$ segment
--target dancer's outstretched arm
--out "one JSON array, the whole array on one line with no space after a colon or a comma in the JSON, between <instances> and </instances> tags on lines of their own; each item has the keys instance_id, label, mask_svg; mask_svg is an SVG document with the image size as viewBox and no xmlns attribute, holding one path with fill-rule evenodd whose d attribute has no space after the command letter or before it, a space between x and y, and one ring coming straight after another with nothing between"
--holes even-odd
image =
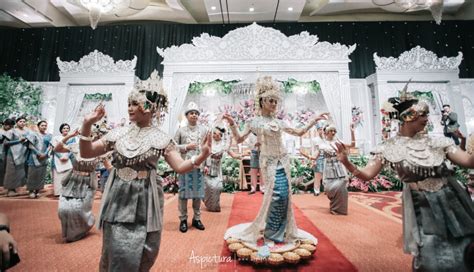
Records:
<instances>
[{"instance_id":1,"label":"dancer's outstretched arm","mask_svg":"<svg viewBox=\"0 0 474 272\"><path fill-rule=\"evenodd\" d=\"M350 162L347 156L348 152L348 148L342 143L336 143L336 150L338 157L339 161L346 167L348 171L356 177L366 181L373 179L381 170L383 166L381 159L375 158L370 160L367 165L363 169L359 169L354 165Z\"/></svg>"},{"instance_id":2,"label":"dancer's outstretched arm","mask_svg":"<svg viewBox=\"0 0 474 272\"><path fill-rule=\"evenodd\" d=\"M226 120L227 120L228 123L230 128L231 128L232 134L235 139L237 143L241 143L247 138L251 131L248 123L245 124L245 126L244 130L242 134L240 134L238 130L234 120L233 119L228 113L224 114L222 118Z\"/></svg>"},{"instance_id":3,"label":"dancer's outstretched arm","mask_svg":"<svg viewBox=\"0 0 474 272\"><path fill-rule=\"evenodd\" d=\"M104 141L98 140L92 142L92 137L90 137L91 133L91 126L95 123L102 119L105 115L105 108L103 104L99 104L91 114L87 115L84 119L81 130L80 135L79 148L80 146L80 156L83 158L92 158L97 157L104 154L108 151L106 145Z\"/></svg>"},{"instance_id":4,"label":"dancer's outstretched arm","mask_svg":"<svg viewBox=\"0 0 474 272\"><path fill-rule=\"evenodd\" d=\"M284 126L282 129L282 130L291 135L302 137L305 133L307 133L309 129L310 129L320 120L326 120L329 114L330 113L321 113L310 121L307 125L301 128L293 128L288 126Z\"/></svg>"}]
</instances>

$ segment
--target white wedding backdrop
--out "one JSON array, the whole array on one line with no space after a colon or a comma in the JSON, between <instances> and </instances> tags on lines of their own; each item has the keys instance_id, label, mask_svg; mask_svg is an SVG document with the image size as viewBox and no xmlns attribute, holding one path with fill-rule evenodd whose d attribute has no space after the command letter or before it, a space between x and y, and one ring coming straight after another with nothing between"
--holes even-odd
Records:
<instances>
[{"instance_id":1,"label":"white wedding backdrop","mask_svg":"<svg viewBox=\"0 0 474 272\"><path fill-rule=\"evenodd\" d=\"M95 50L89 54L81 58L78 62L72 61L63 61L57 58L57 63L60 73L60 82L55 82L39 83L43 88L44 92L43 97L44 102L42 111L43 115L48 121L55 134L59 134L59 127L61 123L67 123L71 125L71 128L79 128L84 115L91 111L101 102L105 105L107 113L108 122L116 123L120 123L123 117L128 119L127 106L127 100L128 94L133 86L135 79L135 69L137 58L130 60L120 61L115 61L109 56ZM106 101L97 100L95 101L88 101L85 97L86 94L99 96L104 95L110 95L112 100Z\"/></svg>"},{"instance_id":2,"label":"white wedding backdrop","mask_svg":"<svg viewBox=\"0 0 474 272\"><path fill-rule=\"evenodd\" d=\"M182 112L190 82L208 82L219 79L224 81L237 80L249 81L250 78L254 80L259 76L268 75L279 81L284 81L290 78L306 82L316 80L320 85L325 102L335 122L340 128L342 138L348 139L351 116L351 105L348 62L350 62L349 56L355 49L356 45L348 46L337 43L320 42L317 36L305 32L288 37L279 31L269 27L263 27L255 23L254 24L231 31L222 38L211 36L206 33L193 39L192 44L184 44L178 47L174 46L166 49L157 48L158 53L163 57L164 70L163 75L164 85L169 94L171 108L166 128L172 133L177 129L178 117Z\"/></svg>"},{"instance_id":3,"label":"white wedding backdrop","mask_svg":"<svg viewBox=\"0 0 474 272\"><path fill-rule=\"evenodd\" d=\"M187 93L192 82L231 81L254 82L258 76L269 75L280 81L291 79L303 82L315 81L319 83L324 101L311 100L294 93L291 100L285 95L285 107L298 108L303 104L314 111L329 110L338 128L340 138L346 141L350 139L349 125L352 119L351 108L358 107L362 113L362 121L356 129L357 142L362 151L367 152L382 139L380 109L385 99L396 95L411 78L408 91L428 92L433 95L432 115L433 133L441 134L440 117L441 104L450 104L453 110L458 113L462 131L466 133L474 132L474 79L459 79L458 67L462 60L462 52L454 57L439 57L424 48L416 47L397 56L381 57L374 53L374 61L377 67L376 72L365 79L349 79L349 56L356 49L356 45L349 46L321 41L317 37L306 32L288 37L276 29L255 24L233 30L221 38L204 33L192 40L192 44L185 44L157 50L164 59L163 82L169 95L170 105L163 129L173 135L179 124L179 119L187 102L194 98ZM137 58L130 60L115 60L99 51L93 51L76 62L57 59L61 80L57 82L37 82L43 89L43 115L50 123L51 131L57 134L59 125L64 122L71 123L73 128L78 127L85 112L93 109L100 101L84 101L85 94L111 94L112 99L105 102L109 122L120 123L122 118L127 118L127 96L134 83ZM198 102L205 108L215 110L216 106L212 96L202 96Z\"/></svg>"},{"instance_id":4,"label":"white wedding backdrop","mask_svg":"<svg viewBox=\"0 0 474 272\"><path fill-rule=\"evenodd\" d=\"M426 96L428 95L433 98L429 100L430 108L430 122L433 130L429 132L433 134L443 135L443 127L440 125L442 105L446 104L450 104L453 110L458 113L462 131L466 131L464 112L460 93L459 66L462 60L462 55L461 51L456 57L443 57L439 58L432 52L418 46L408 51L404 52L398 57L380 57L374 52L374 61L376 65L376 73L369 76L367 80L371 96L375 98L370 110L374 117L372 139L376 143L382 140L382 132L380 118L380 110L383 104L388 98L398 96L398 92L402 90L407 83L411 80L408 86L408 91L412 93L417 91L422 93Z\"/></svg>"}]
</instances>

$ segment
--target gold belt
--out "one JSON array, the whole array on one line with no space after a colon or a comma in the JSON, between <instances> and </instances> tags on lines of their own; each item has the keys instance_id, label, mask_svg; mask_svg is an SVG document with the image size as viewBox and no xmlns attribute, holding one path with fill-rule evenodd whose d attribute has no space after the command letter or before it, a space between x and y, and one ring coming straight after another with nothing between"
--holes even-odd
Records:
<instances>
[{"instance_id":1,"label":"gold belt","mask_svg":"<svg viewBox=\"0 0 474 272\"><path fill-rule=\"evenodd\" d=\"M91 172L86 172L75 170L73 170L73 174L81 176L90 176Z\"/></svg>"},{"instance_id":2,"label":"gold belt","mask_svg":"<svg viewBox=\"0 0 474 272\"><path fill-rule=\"evenodd\" d=\"M147 170L137 171L129 167L125 167L117 170L117 176L121 179L127 181L131 181L135 180L144 179L148 177L149 171Z\"/></svg>"},{"instance_id":3,"label":"gold belt","mask_svg":"<svg viewBox=\"0 0 474 272\"><path fill-rule=\"evenodd\" d=\"M423 191L434 192L438 191L448 183L447 179L445 178L428 178L422 181L408 183L411 190L419 191Z\"/></svg>"}]
</instances>

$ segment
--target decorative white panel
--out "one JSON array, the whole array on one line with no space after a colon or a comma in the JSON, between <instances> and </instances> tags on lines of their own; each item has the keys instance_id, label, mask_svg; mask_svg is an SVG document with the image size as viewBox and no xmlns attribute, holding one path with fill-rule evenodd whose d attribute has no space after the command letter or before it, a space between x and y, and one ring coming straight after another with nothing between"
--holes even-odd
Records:
<instances>
[{"instance_id":1,"label":"decorative white panel","mask_svg":"<svg viewBox=\"0 0 474 272\"><path fill-rule=\"evenodd\" d=\"M157 48L158 53L164 58L164 63L173 62L219 61L262 60L324 60L328 61L341 60L349 60L349 56L355 49L357 45L348 46L337 43L333 44L326 42L319 42L319 38L315 35L311 35L305 31L299 34L288 37L278 30L253 23L251 25L233 30L221 38L204 33L199 37L194 37L191 44L185 44L178 46L173 46L165 49Z\"/></svg>"},{"instance_id":2,"label":"decorative white panel","mask_svg":"<svg viewBox=\"0 0 474 272\"><path fill-rule=\"evenodd\" d=\"M417 46L403 53L398 58L392 57L380 57L374 52L374 62L375 62L377 71L412 70L416 70L420 71L427 70L456 70L461 63L463 54L460 51L456 57L443 57L439 58L436 54L419 46Z\"/></svg>"}]
</instances>

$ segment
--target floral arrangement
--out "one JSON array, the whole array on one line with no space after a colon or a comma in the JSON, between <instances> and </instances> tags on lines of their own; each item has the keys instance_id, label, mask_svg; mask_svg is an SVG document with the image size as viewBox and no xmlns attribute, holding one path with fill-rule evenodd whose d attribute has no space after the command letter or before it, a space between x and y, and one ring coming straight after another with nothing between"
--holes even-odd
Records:
<instances>
[{"instance_id":1,"label":"floral arrangement","mask_svg":"<svg viewBox=\"0 0 474 272\"><path fill-rule=\"evenodd\" d=\"M166 193L171 193L175 194L177 193L179 188L177 175L164 159L159 159L158 163L157 164L157 173L161 178L162 176L162 181L163 191Z\"/></svg>"},{"instance_id":2,"label":"floral arrangement","mask_svg":"<svg viewBox=\"0 0 474 272\"><path fill-rule=\"evenodd\" d=\"M235 121L239 127L241 129L242 129L246 121L254 117L255 116L254 111L254 103L253 99L248 99L240 102L239 105L225 105L221 107L219 107L219 112L222 114L226 113L230 114Z\"/></svg>"},{"instance_id":3,"label":"floral arrangement","mask_svg":"<svg viewBox=\"0 0 474 272\"><path fill-rule=\"evenodd\" d=\"M351 191L376 192L384 190L389 190L400 191L402 188L402 184L396 175L392 170L383 169L380 174L375 177L374 179L367 181L362 180L356 177L351 174L349 176L349 182L348 189ZM368 162L368 157L361 155L356 157L351 157L349 158L352 163L359 168L363 168Z\"/></svg>"},{"instance_id":4,"label":"floral arrangement","mask_svg":"<svg viewBox=\"0 0 474 272\"><path fill-rule=\"evenodd\" d=\"M297 127L300 127L306 125L314 115L315 113L315 112L309 109L304 109L296 112L294 117L293 121Z\"/></svg>"},{"instance_id":5,"label":"floral arrangement","mask_svg":"<svg viewBox=\"0 0 474 272\"><path fill-rule=\"evenodd\" d=\"M359 108L361 107L354 107L356 106L352 107L352 123L353 123L355 127L364 125L363 124L363 111Z\"/></svg>"},{"instance_id":6,"label":"floral arrangement","mask_svg":"<svg viewBox=\"0 0 474 272\"><path fill-rule=\"evenodd\" d=\"M209 112L205 112L201 110L201 114L199 116L198 120L198 124L206 126L209 126L210 124L210 118L211 116Z\"/></svg>"}]
</instances>

